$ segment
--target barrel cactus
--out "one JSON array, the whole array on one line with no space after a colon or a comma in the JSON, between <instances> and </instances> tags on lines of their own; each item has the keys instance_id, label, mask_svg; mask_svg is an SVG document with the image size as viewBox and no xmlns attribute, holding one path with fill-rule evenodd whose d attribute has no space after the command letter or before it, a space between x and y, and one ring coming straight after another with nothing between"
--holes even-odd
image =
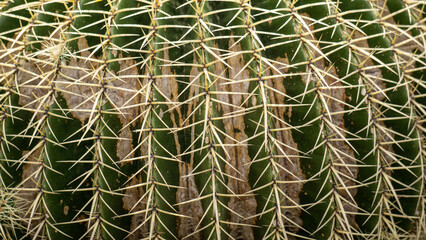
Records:
<instances>
[{"instance_id":1,"label":"barrel cactus","mask_svg":"<svg viewBox=\"0 0 426 240\"><path fill-rule=\"evenodd\" d=\"M425 120L426 74L425 5L423 1L385 0L209 0L1 0L0 5L0 147L0 238L5 239L307 239L422 239L426 234L425 197Z\"/></svg>"}]
</instances>

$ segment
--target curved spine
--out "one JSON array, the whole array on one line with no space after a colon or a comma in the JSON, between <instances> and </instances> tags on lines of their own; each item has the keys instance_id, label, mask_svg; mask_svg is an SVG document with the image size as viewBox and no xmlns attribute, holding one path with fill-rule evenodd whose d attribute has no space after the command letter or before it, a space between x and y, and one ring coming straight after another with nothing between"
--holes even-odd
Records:
<instances>
[{"instance_id":1,"label":"curved spine","mask_svg":"<svg viewBox=\"0 0 426 240\"><path fill-rule=\"evenodd\" d=\"M0 0L0 190L0 239L178 239L183 238L212 239L420 239L426 230L425 165L425 35L424 3L418 1L386 0L75 0Z\"/></svg>"}]
</instances>

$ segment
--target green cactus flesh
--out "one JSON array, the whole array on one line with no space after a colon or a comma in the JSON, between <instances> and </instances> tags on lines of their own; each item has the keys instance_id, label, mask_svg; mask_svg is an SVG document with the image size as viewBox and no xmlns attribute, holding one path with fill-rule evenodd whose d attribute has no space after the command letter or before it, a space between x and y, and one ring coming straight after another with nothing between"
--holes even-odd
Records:
<instances>
[{"instance_id":1,"label":"green cactus flesh","mask_svg":"<svg viewBox=\"0 0 426 240\"><path fill-rule=\"evenodd\" d=\"M422 1L316 0L174 0L83 0L79 1L51 0L0 0L0 239L9 239L342 239L423 239L426 233L425 194L425 121L426 75L425 5Z\"/></svg>"}]
</instances>

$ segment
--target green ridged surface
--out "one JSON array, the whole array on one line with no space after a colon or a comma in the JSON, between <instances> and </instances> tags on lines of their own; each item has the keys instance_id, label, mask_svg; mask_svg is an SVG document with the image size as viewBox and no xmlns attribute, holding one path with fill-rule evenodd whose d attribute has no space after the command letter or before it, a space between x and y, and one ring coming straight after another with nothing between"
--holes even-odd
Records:
<instances>
[{"instance_id":1,"label":"green ridged surface","mask_svg":"<svg viewBox=\"0 0 426 240\"><path fill-rule=\"evenodd\" d=\"M43 162L45 166L43 186L44 192L44 197L43 202L50 217L48 219L49 223L47 228L49 232L45 235L55 239L79 239L87 230L83 222L73 222L73 219L80 218L84 215L79 211L89 199L90 195L83 192L73 192L74 189L78 187L78 182L72 181L77 177L89 169L87 165L77 162L90 160L91 156L85 155L85 150L88 145L86 141L78 146L76 139L80 139L82 134L80 130L82 126L81 122L70 114L65 100L59 93L49 109L46 130L46 143ZM67 143L67 141L73 141L73 143ZM70 135L75 132L79 134ZM84 184L89 184L89 181Z\"/></svg>"},{"instance_id":2,"label":"green ridged surface","mask_svg":"<svg viewBox=\"0 0 426 240\"><path fill-rule=\"evenodd\" d=\"M95 155L95 164L99 164L95 177L95 184L94 182L95 193L99 194L97 205L99 215L93 216L95 223L99 223L97 234L101 234L102 239L123 239L127 236L128 226L130 221L129 217L120 217L127 212L123 208L123 192L119 190L128 178L121 172L127 170L119 164L117 155L118 149L118 140L116 138L120 131L122 126L117 114L113 109L110 103L107 100L102 106L102 111L97 128L95 132L97 153Z\"/></svg>"},{"instance_id":3,"label":"green ridged surface","mask_svg":"<svg viewBox=\"0 0 426 240\"><path fill-rule=\"evenodd\" d=\"M420 177L422 174L422 156L419 139L419 135L413 121L413 112L406 86L398 86L401 80L406 80L398 74L397 66L394 66L395 60L392 51L386 49L391 49L391 43L389 39L381 36L366 38L370 47L382 50L373 54L376 58L375 63L381 71L383 77L386 81L386 86L389 90L386 91L387 101L384 102L393 104L391 105L382 104L386 111L382 117L386 117L383 122L387 126L394 132L394 144L392 144L395 159L390 162L389 168L392 169L392 177L395 181L392 185L398 195L393 197L398 198L395 206L392 211L395 214L394 219L395 223L402 228L402 231L410 231L414 226L415 219L400 218L398 215L415 217L418 211L420 204L423 187L423 183ZM373 13L367 1L361 0L350 2L343 1L342 10L346 11L362 9L371 11L365 11L361 14L349 14L344 17L363 20L359 25L361 30L367 34L373 36L384 32L379 23L371 23L377 20L377 16ZM381 66L386 63L388 66Z\"/></svg>"},{"instance_id":4,"label":"green ridged surface","mask_svg":"<svg viewBox=\"0 0 426 240\"><path fill-rule=\"evenodd\" d=\"M365 0L345 1L304 0L300 1L200 0L144 0L20 1L0 1L0 100L2 115L0 166L0 238L11 239L319 239L422 239L426 226L424 191L424 28L422 3L393 0L382 2Z\"/></svg>"},{"instance_id":5,"label":"green ridged surface","mask_svg":"<svg viewBox=\"0 0 426 240\"><path fill-rule=\"evenodd\" d=\"M18 185L22 180L23 166L20 161L22 157L22 151L29 149L29 139L21 137L22 132L26 130L31 114L23 109L20 109L19 103L19 97L11 88L9 91L5 91L3 101L4 101L3 105L1 123L2 129L1 142L0 161L1 159L0 172L0 189L2 197L1 200L2 203L0 207L2 211L0 219L0 236L7 239L18 239L25 235L23 224L20 221L18 214L20 208L16 208L18 199L14 199L12 189Z\"/></svg>"},{"instance_id":6,"label":"green ridged surface","mask_svg":"<svg viewBox=\"0 0 426 240\"><path fill-rule=\"evenodd\" d=\"M197 47L195 59L198 72L196 77L198 78L199 92L196 96L195 101L194 126L193 134L195 138L193 145L194 152L193 159L193 173L200 197L202 206L204 211L198 231L202 230L201 234L203 239L227 239L229 232L229 226L223 222L229 221L229 210L225 207L230 198L227 196L227 184L228 178L226 175L225 168L228 164L227 159L227 155L224 151L223 143L225 138L222 133L225 129L222 120L220 119L221 113L218 102L214 100L218 98L216 83L220 77L212 75L219 62L216 53L211 53L214 51L211 31L210 16L203 16L211 10L209 1L194 1L190 6L192 9L191 14L193 17L192 23L195 29L191 33L191 43Z\"/></svg>"},{"instance_id":7,"label":"green ridged surface","mask_svg":"<svg viewBox=\"0 0 426 240\"><path fill-rule=\"evenodd\" d=\"M251 159L250 170L248 178L249 183L254 191L257 203L256 212L256 224L260 227L254 230L254 237L257 239L283 239L287 238L288 231L285 227L287 220L283 213L281 198L283 197L279 186L280 185L279 166L277 154L285 154L276 150L282 147L275 142L276 138L274 127L272 112L270 105L271 102L269 96L266 69L268 69L271 61L264 56L265 52L261 47L254 25L250 3L248 2L241 5L234 3L230 3L226 6L229 10L221 18L221 26L227 25L231 27L234 34L236 36L235 41L239 41L241 46L243 64L246 68L250 81L248 90L252 95L246 98L248 112L245 116L245 133L249 136L254 136L247 142L249 146L249 156ZM224 8L224 6L219 6L218 9Z\"/></svg>"},{"instance_id":8,"label":"green ridged surface","mask_svg":"<svg viewBox=\"0 0 426 240\"><path fill-rule=\"evenodd\" d=\"M38 11L42 12L33 12L37 16L35 20L36 23L32 31L30 32L28 42L32 44L29 47L29 49L41 49L41 45L49 41L52 34L55 34L56 26L55 28L55 23L61 22L66 19L67 16L64 13L68 7L65 2L52 2L41 5ZM56 13L61 14L58 16L52 15Z\"/></svg>"},{"instance_id":9,"label":"green ridged surface","mask_svg":"<svg viewBox=\"0 0 426 240\"><path fill-rule=\"evenodd\" d=\"M142 73L141 83L147 91L142 97L143 105L143 110L141 117L142 128L138 134L138 138L144 135L143 142L147 142L141 147L141 178L144 185L145 194L142 200L146 205L140 212L146 216L146 221L138 226L137 229L146 229L145 237L154 238L173 239L177 238L177 221L178 210L176 206L177 200L176 192L179 185L179 169L176 144L174 140L174 135L171 130L173 127L172 117L168 109L171 104L165 94L159 89L163 81L170 77L163 69L165 52L167 51L167 44L162 41L170 37L170 33L174 30L169 20L163 19L151 21L149 26L144 26L149 33L144 37L145 46L141 46L147 59L146 66L146 72ZM158 7L155 2L151 2L140 9L145 10L144 18L154 19L167 17L168 14L172 14L175 10L172 2L167 2ZM173 52L173 48L169 51Z\"/></svg>"},{"instance_id":10,"label":"green ridged surface","mask_svg":"<svg viewBox=\"0 0 426 240\"><path fill-rule=\"evenodd\" d=\"M424 32L425 30L420 22L424 20L424 15L418 13L412 10L409 5L399 0L391 0L386 3L389 10L393 15L392 16L395 22L402 25L401 29L409 32L412 38L416 41L414 45L413 53L421 53L425 42ZM415 61L415 69L412 69L408 74L415 78L413 79L411 84L412 86L410 90L411 96L410 96L412 104L418 109L418 123L423 125L423 132L425 132L424 127L425 126L424 117L426 112L424 107L426 103L426 58L423 53L423 56L419 56ZM426 5L418 4L416 6L424 11Z\"/></svg>"},{"instance_id":11,"label":"green ridged surface","mask_svg":"<svg viewBox=\"0 0 426 240\"><path fill-rule=\"evenodd\" d=\"M345 135L350 139L346 141L354 151L354 156L359 166L357 180L361 183L355 199L362 212L362 214L356 216L357 222L362 230L369 234L374 234L378 221L378 202L380 198L380 185L377 176L372 178L376 173L379 165L377 152L371 127L371 108L368 104L366 97L362 92L368 91L366 87L359 84L365 81L359 71L361 64L355 52L349 42L348 46L342 45L348 42L348 37L344 32L344 25L339 24L338 19L331 17L327 18L329 12L334 10L324 5L318 5L306 8L302 5L306 5L319 2L308 1L300 4L300 5L310 16L318 20L323 18L323 21L314 25L316 38L325 41L319 45L330 61L332 63L338 77L342 79L341 83L345 88L345 102L344 125L348 131ZM337 173L333 180L336 185L341 185L340 179L344 176ZM352 230L347 226L340 227L346 227L345 231L350 235ZM343 212L342 216L349 215ZM355 204L350 200L349 204Z\"/></svg>"},{"instance_id":12,"label":"green ridged surface","mask_svg":"<svg viewBox=\"0 0 426 240\"><path fill-rule=\"evenodd\" d=\"M30 3L34 1L17 0L19 1L9 1L6 6L6 7L2 9L2 15L0 15L0 29L2 42L5 44L13 39L14 34L19 33L22 26L26 26L31 19L31 15L25 6L26 3Z\"/></svg>"},{"instance_id":13,"label":"green ridged surface","mask_svg":"<svg viewBox=\"0 0 426 240\"><path fill-rule=\"evenodd\" d=\"M0 159L2 159L1 170L1 186L7 188L16 186L22 179L22 166L19 161L22 156L22 151L27 150L29 146L29 140L23 137L19 137L22 132L26 130L28 122L30 117L30 113L24 110L20 109L19 103L19 96L11 90L7 93L5 99L3 99L4 103L2 111L2 129L7 130L1 134L1 146Z\"/></svg>"},{"instance_id":14,"label":"green ridged surface","mask_svg":"<svg viewBox=\"0 0 426 240\"><path fill-rule=\"evenodd\" d=\"M103 36L106 30L103 26L105 26L104 17L103 12L107 12L110 10L110 6L101 1L81 0L83 1L74 2L74 6L73 10L70 15L72 20L70 29L66 36L67 40L67 51L65 54L77 52L76 56L80 56L80 53L85 49L79 49L78 45L79 41L86 41L89 48L94 47L95 49L91 49L94 55L98 56L103 52L95 47L106 43L101 42ZM97 49L96 53L93 51Z\"/></svg>"},{"instance_id":15,"label":"green ridged surface","mask_svg":"<svg viewBox=\"0 0 426 240\"><path fill-rule=\"evenodd\" d=\"M300 197L300 203L305 205L310 210L307 212L303 211L301 217L303 221L302 229L299 231L305 236L317 238L328 238L331 233L332 224L329 220L332 216L333 207L328 196L332 186L330 182L329 170L327 168L330 160L324 144L319 145L323 140L321 124L321 118L322 108L313 90L316 84L312 81L306 83L307 76L303 74L306 72L309 59L309 54L305 45L300 45L300 40L298 38L297 26L294 20L285 15L281 18L277 19L270 24L267 22L258 27L264 31L278 31L281 35L278 41L274 36L265 36L264 44L277 44L279 46L266 51L266 56L271 59L275 59L278 57L287 58L290 63L296 66L288 70L291 76L284 78L284 86L286 90L286 104L291 105L291 116L287 120L289 125L293 127L292 135L300 153L300 166L306 179L313 179L304 184ZM276 1L269 1L258 4L265 9L273 9L277 5L281 8L288 8L293 5L278 4ZM313 236L309 232L316 232Z\"/></svg>"}]
</instances>

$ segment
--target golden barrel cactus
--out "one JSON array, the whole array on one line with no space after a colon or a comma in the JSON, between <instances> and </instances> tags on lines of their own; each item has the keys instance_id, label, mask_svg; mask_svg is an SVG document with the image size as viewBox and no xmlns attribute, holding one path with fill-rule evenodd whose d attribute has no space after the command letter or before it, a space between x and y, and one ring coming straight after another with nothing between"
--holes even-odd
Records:
<instances>
[{"instance_id":1,"label":"golden barrel cactus","mask_svg":"<svg viewBox=\"0 0 426 240\"><path fill-rule=\"evenodd\" d=\"M90 0L4 0L0 2L0 146L0 238L5 239L366 239L422 239L426 231L425 202L425 122L426 73L425 6L423 1L384 0Z\"/></svg>"}]
</instances>

